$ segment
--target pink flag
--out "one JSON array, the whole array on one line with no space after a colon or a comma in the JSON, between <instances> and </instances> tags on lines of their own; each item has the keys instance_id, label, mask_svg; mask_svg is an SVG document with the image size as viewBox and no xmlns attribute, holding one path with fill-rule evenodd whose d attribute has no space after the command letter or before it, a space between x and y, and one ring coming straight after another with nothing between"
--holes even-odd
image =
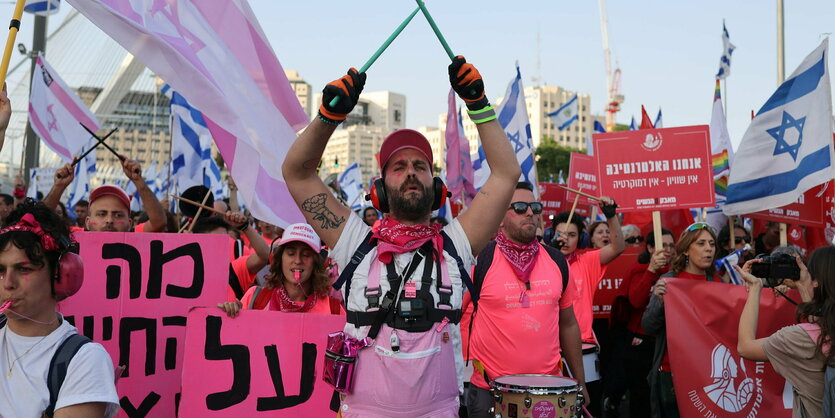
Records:
<instances>
[{"instance_id":1,"label":"pink flag","mask_svg":"<svg viewBox=\"0 0 835 418\"><path fill-rule=\"evenodd\" d=\"M71 162L74 156L89 140L90 136L81 124L93 131L99 130L99 122L71 88L65 83L43 57L39 54L37 58L35 72L32 78L32 85L29 106L29 117L32 128L51 150L58 154L65 162Z\"/></svg>"},{"instance_id":2,"label":"pink flag","mask_svg":"<svg viewBox=\"0 0 835 418\"><path fill-rule=\"evenodd\" d=\"M445 134L446 144L446 174L447 186L453 201L461 201L467 205L475 195L475 190L473 186L473 172L469 152L469 146L463 132L456 109L456 93L451 88L448 98L448 111Z\"/></svg>"},{"instance_id":3,"label":"pink flag","mask_svg":"<svg viewBox=\"0 0 835 418\"><path fill-rule=\"evenodd\" d=\"M242 198L255 217L280 226L304 220L288 191L281 174L281 164L298 131L306 125L308 120L263 32L246 0L223 1L209 0L155 0L135 1L113 0L69 0L70 4L82 13L167 82L203 113L214 140L238 185L249 185L239 189Z\"/></svg>"}]
</instances>

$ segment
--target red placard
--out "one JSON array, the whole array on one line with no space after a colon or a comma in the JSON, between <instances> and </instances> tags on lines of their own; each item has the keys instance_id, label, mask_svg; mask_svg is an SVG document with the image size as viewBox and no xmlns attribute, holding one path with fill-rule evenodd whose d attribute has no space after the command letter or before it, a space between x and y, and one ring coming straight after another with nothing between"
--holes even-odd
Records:
<instances>
[{"instance_id":1,"label":"red placard","mask_svg":"<svg viewBox=\"0 0 835 418\"><path fill-rule=\"evenodd\" d=\"M833 198L833 182L832 181L813 187L800 196L797 202L777 208L762 211L750 214L744 216L759 220L772 221L796 225L801 225L817 227L824 227L827 220L827 215L831 215L832 202Z\"/></svg>"},{"instance_id":2,"label":"red placard","mask_svg":"<svg viewBox=\"0 0 835 418\"><path fill-rule=\"evenodd\" d=\"M620 287L625 275L637 261L638 256L643 248L635 247L629 247L621 254L606 266L606 270L595 294L593 300L592 312L595 319L602 318L606 319L610 316L612 304L619 291Z\"/></svg>"},{"instance_id":3,"label":"red placard","mask_svg":"<svg viewBox=\"0 0 835 418\"><path fill-rule=\"evenodd\" d=\"M570 155L570 165L568 183L568 187L587 193L594 196L599 196L599 189L597 175L597 168L594 157L580 153L572 152ZM596 205L597 201L581 196L578 203L586 206ZM568 200L573 202L574 196L569 192Z\"/></svg>"},{"instance_id":4,"label":"red placard","mask_svg":"<svg viewBox=\"0 0 835 418\"><path fill-rule=\"evenodd\" d=\"M566 186L555 183L546 183L540 182L538 184L540 195L540 200L543 204L543 218L546 222L546 226L550 225L547 221L561 212L565 212L570 211L575 196L573 193L567 192L559 186ZM586 217L590 215L590 206L579 203L574 212L579 216Z\"/></svg>"},{"instance_id":5,"label":"red placard","mask_svg":"<svg viewBox=\"0 0 835 418\"><path fill-rule=\"evenodd\" d=\"M777 374L768 362L758 362L742 359L737 352L739 319L747 298L746 289L742 286L694 280L668 279L664 302L666 314L668 351L679 412L682 418L711 417L746 418L771 417L792 417L790 402L786 402L791 393L785 378ZM783 327L794 324L794 307L785 299L778 297L769 289L762 289L757 335L761 337L769 336ZM797 294L790 294L794 300Z\"/></svg>"},{"instance_id":6,"label":"red placard","mask_svg":"<svg viewBox=\"0 0 835 418\"><path fill-rule=\"evenodd\" d=\"M618 212L710 207L715 206L714 186L711 162L709 128L705 125L697 126L617 132L593 135L600 194L614 198L619 205Z\"/></svg>"}]
</instances>

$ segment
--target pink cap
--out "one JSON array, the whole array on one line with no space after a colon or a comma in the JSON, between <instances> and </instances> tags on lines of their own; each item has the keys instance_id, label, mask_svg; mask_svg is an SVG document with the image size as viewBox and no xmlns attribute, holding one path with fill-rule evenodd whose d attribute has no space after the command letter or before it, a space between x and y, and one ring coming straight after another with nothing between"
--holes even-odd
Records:
<instances>
[{"instance_id":1,"label":"pink cap","mask_svg":"<svg viewBox=\"0 0 835 418\"><path fill-rule=\"evenodd\" d=\"M126 192L120 188L116 186L108 185L104 185L98 187L91 192L89 203L91 205L97 199L103 196L108 195L114 196L122 202L127 210L130 210L130 199Z\"/></svg>"},{"instance_id":2,"label":"pink cap","mask_svg":"<svg viewBox=\"0 0 835 418\"><path fill-rule=\"evenodd\" d=\"M409 129L401 129L395 131L387 136L380 147L380 151L378 155L378 162L382 172L388 160L398 151L409 148L415 149L423 154L427 159L431 168L433 161L433 156L431 147L428 141L422 134L417 131Z\"/></svg>"},{"instance_id":3,"label":"pink cap","mask_svg":"<svg viewBox=\"0 0 835 418\"><path fill-rule=\"evenodd\" d=\"M314 230L309 224L303 223L296 223L288 226L285 230L280 241L278 242L277 246L282 246L290 242L301 242L309 246L318 253L321 249L321 240Z\"/></svg>"}]
</instances>

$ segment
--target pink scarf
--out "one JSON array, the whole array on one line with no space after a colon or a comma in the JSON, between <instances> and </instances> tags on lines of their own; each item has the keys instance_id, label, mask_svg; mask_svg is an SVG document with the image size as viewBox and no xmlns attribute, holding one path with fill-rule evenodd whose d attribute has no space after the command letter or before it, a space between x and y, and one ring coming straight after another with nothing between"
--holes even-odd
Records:
<instances>
[{"instance_id":1,"label":"pink scarf","mask_svg":"<svg viewBox=\"0 0 835 418\"><path fill-rule=\"evenodd\" d=\"M500 230L496 237L496 242L498 247L501 251L512 267L519 280L525 283L529 282L531 273L535 264L540 247L539 243L535 240L528 244L517 244L510 241Z\"/></svg>"},{"instance_id":2,"label":"pink scarf","mask_svg":"<svg viewBox=\"0 0 835 418\"><path fill-rule=\"evenodd\" d=\"M373 229L373 237L378 239L378 243L377 247L379 260L384 263L390 263L394 254L401 254L415 250L422 246L427 241L432 240L433 245L438 254L441 255L443 250L443 245L442 238L439 232L442 228L440 224L424 225L405 225L389 217L385 217L376 223Z\"/></svg>"}]
</instances>

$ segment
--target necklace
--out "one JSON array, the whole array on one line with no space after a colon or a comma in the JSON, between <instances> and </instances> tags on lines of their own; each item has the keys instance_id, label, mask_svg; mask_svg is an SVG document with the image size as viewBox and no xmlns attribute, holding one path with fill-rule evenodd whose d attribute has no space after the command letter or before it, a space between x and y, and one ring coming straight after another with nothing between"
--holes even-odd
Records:
<instances>
[{"instance_id":1,"label":"necklace","mask_svg":"<svg viewBox=\"0 0 835 418\"><path fill-rule=\"evenodd\" d=\"M7 337L8 328L4 334L4 346L7 360L10 364L6 377L8 379L10 379L12 375L12 371L14 366L17 362L19 360L27 354L44 340L49 334L45 335L22 354L16 358L12 362L9 352L9 345Z\"/></svg>"}]
</instances>

